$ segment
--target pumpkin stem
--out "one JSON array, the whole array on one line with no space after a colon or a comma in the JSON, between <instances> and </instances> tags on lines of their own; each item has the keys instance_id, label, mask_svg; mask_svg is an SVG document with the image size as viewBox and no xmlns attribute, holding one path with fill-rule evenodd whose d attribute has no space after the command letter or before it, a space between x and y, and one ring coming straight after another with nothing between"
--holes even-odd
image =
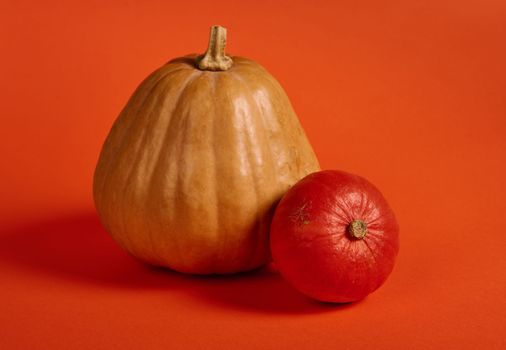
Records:
<instances>
[{"instance_id":1,"label":"pumpkin stem","mask_svg":"<svg viewBox=\"0 0 506 350\"><path fill-rule=\"evenodd\" d=\"M233 62L230 57L225 55L226 37L227 30L223 27L215 25L211 27L208 48L205 54L197 58L196 63L197 67L202 70L219 71L223 71L227 70L232 66Z\"/></svg>"},{"instance_id":2,"label":"pumpkin stem","mask_svg":"<svg viewBox=\"0 0 506 350\"><path fill-rule=\"evenodd\" d=\"M354 238L358 239L362 239L366 236L367 232L367 225L361 220L356 219L358 220L354 220L349 224L348 229L349 234Z\"/></svg>"}]
</instances>

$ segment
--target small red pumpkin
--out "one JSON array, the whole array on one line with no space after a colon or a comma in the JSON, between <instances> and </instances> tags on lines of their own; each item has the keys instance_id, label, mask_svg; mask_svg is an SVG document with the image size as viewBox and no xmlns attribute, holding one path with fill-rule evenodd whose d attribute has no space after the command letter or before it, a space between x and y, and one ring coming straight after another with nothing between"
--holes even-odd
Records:
<instances>
[{"instance_id":1,"label":"small red pumpkin","mask_svg":"<svg viewBox=\"0 0 506 350\"><path fill-rule=\"evenodd\" d=\"M285 278L301 292L317 300L332 302L348 302L360 300L381 286L392 271L399 248L398 225L393 212L379 190L364 178L340 171L328 170L311 174L302 179L286 193L277 207L271 226L270 242L274 263Z\"/></svg>"}]
</instances>

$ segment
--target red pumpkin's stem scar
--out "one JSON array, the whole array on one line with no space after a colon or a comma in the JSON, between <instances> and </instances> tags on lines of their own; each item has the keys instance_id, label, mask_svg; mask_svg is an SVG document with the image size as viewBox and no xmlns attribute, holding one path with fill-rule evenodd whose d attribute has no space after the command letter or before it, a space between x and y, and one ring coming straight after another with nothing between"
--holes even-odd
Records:
<instances>
[{"instance_id":1,"label":"red pumpkin's stem scar","mask_svg":"<svg viewBox=\"0 0 506 350\"><path fill-rule=\"evenodd\" d=\"M351 222L348 226L348 232L353 238L358 239L362 239L366 236L367 232L367 225L361 220L356 219Z\"/></svg>"},{"instance_id":2,"label":"red pumpkin's stem scar","mask_svg":"<svg viewBox=\"0 0 506 350\"><path fill-rule=\"evenodd\" d=\"M232 66L233 62L231 58L225 54L226 38L227 32L226 28L219 26L212 26L211 28L208 49L204 55L197 57L196 61L196 65L200 70L221 71L226 71Z\"/></svg>"}]
</instances>

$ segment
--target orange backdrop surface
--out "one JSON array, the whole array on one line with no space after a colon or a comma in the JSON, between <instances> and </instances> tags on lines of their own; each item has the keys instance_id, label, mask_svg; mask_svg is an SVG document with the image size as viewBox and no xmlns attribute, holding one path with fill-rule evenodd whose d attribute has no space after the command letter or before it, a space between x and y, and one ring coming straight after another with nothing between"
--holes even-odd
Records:
<instances>
[{"instance_id":1,"label":"orange backdrop surface","mask_svg":"<svg viewBox=\"0 0 506 350\"><path fill-rule=\"evenodd\" d=\"M493 1L253 1L11 1L0 2L0 181L0 349L393 349L506 349L506 253L506 58L506 1ZM365 176L383 191L397 215L401 229L401 247L396 267L385 285L360 303L337 306L318 304L297 293L272 268L233 277L197 278L145 267L120 250L101 227L93 207L91 193L92 175L102 142L118 113L141 80L169 59L205 49L212 23L228 27L228 52L252 58L266 67L284 86L324 168L345 170Z\"/></svg>"}]
</instances>

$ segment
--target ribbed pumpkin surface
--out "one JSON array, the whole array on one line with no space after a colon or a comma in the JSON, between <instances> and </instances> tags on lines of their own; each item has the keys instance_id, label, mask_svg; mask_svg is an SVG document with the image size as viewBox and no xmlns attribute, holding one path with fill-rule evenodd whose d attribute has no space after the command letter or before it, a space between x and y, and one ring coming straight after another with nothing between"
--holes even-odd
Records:
<instances>
[{"instance_id":1,"label":"ribbed pumpkin surface","mask_svg":"<svg viewBox=\"0 0 506 350\"><path fill-rule=\"evenodd\" d=\"M190 273L228 273L252 269L269 261L268 230L274 206L289 187L307 174L319 169L318 163L286 95L276 80L258 64L245 58L233 57L233 66L226 71L210 72L195 68L195 57L189 56L171 61L150 75L138 88L114 124L103 147L94 177L94 196L97 209L103 223L112 236L131 254L151 263Z\"/></svg>"}]
</instances>

